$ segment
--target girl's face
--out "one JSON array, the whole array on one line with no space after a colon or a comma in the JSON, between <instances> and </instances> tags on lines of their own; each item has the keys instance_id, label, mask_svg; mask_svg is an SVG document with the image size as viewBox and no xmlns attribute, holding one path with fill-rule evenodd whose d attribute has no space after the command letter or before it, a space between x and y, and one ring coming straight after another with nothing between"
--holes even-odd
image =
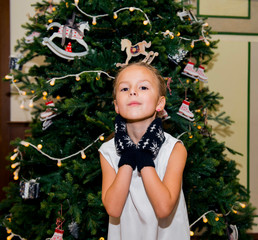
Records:
<instances>
[{"instance_id":1,"label":"girl's face","mask_svg":"<svg viewBox=\"0 0 258 240\"><path fill-rule=\"evenodd\" d=\"M153 73L148 69L142 66L138 66L132 65L121 72L118 77L115 90L116 94L116 99L114 100L115 108L116 112L128 121L137 121L149 119L153 120L155 118L157 110L163 110L165 103L165 96L159 96L159 83L157 79Z\"/></svg>"}]
</instances>

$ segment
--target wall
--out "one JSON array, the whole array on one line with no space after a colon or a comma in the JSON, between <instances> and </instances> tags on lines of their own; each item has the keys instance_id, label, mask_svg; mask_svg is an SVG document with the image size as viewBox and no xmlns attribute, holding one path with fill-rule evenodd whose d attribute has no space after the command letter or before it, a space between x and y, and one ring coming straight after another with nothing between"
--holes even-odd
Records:
<instances>
[{"instance_id":1,"label":"wall","mask_svg":"<svg viewBox=\"0 0 258 240\"><path fill-rule=\"evenodd\" d=\"M258 167L258 146L256 137L258 134L258 112L256 94L258 91L258 84L255 80L258 75L258 58L256 53L258 52L258 26L257 28L258 15L254 13L258 11L258 1L242 0L220 0L216 1L212 0L196 0L192 3L197 7L198 16L209 16L207 21L214 31L218 31L220 33L212 36L214 40L221 39L218 48L215 52L216 56L211 66L206 67L206 74L208 77L208 85L211 91L219 92L224 98L221 103L221 110L225 111L235 122L233 125L225 129L219 129L214 123L210 122L216 131L218 139L226 142L226 145L242 153L244 156L232 156L236 161L241 172L239 176L240 182L248 188L251 192L251 200L258 209L258 188L255 186L257 182L257 175L255 171ZM17 39L24 37L24 30L19 27L28 20L27 13L34 15L34 9L29 6L38 0L10 0L11 14L11 53L14 53L13 49ZM11 121L30 121L29 108L25 111L19 108L20 103L19 98L11 97ZM255 227L251 232L258 232L258 227ZM26 65L24 69L26 72ZM258 217L256 221L258 224Z\"/></svg>"}]
</instances>

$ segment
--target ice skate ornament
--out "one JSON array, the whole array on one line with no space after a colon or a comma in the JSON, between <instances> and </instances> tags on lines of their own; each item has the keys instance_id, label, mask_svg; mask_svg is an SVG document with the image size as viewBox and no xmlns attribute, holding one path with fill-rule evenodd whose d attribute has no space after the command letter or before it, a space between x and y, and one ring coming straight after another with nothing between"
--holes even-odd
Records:
<instances>
[{"instance_id":1,"label":"ice skate ornament","mask_svg":"<svg viewBox=\"0 0 258 240\"><path fill-rule=\"evenodd\" d=\"M190 121L194 121L195 120L194 118L194 114L190 111L189 107L190 103L186 100L184 100L180 107L178 112L177 113L177 114L186 119Z\"/></svg>"},{"instance_id":2,"label":"ice skate ornament","mask_svg":"<svg viewBox=\"0 0 258 240\"><path fill-rule=\"evenodd\" d=\"M194 63L190 61L189 61L185 67L182 73L182 75L184 75L193 79L198 79L203 82L205 83L209 82L206 80L208 79L206 75L204 73L204 67L200 65L197 70L195 67L194 69Z\"/></svg>"},{"instance_id":3,"label":"ice skate ornament","mask_svg":"<svg viewBox=\"0 0 258 240\"><path fill-rule=\"evenodd\" d=\"M42 44L48 46L50 50L54 52L56 54L61 57L69 60L73 60L76 57L81 57L87 55L89 50L88 46L84 40L83 41L84 31L85 30L89 31L90 30L88 22L82 22L78 24L78 29L74 29L70 27L65 25L61 25L61 24L57 22L53 22L47 27L47 31L48 30L53 27L57 27L59 28L58 32L54 32L50 38L44 38ZM85 47L86 51L82 52L79 52L75 53L66 51L58 47L53 41L54 37L55 39L57 37L62 38L62 46L64 43L65 38L69 38L70 39L75 40L80 44Z\"/></svg>"},{"instance_id":4,"label":"ice skate ornament","mask_svg":"<svg viewBox=\"0 0 258 240\"><path fill-rule=\"evenodd\" d=\"M121 51L122 51L126 50L127 58L125 62L126 63L117 63L116 65L117 67L121 67L127 65L133 56L134 57L141 55L139 54L145 55L145 58L141 61L149 64L150 64L156 56L160 55L159 54L158 52L154 52L152 51L148 52L144 49L147 48L149 48L151 46L151 42L148 43L145 41L140 42L132 46L132 44L130 40L126 39L122 39L121 42Z\"/></svg>"},{"instance_id":5,"label":"ice skate ornament","mask_svg":"<svg viewBox=\"0 0 258 240\"><path fill-rule=\"evenodd\" d=\"M231 225L231 223L229 227L232 232L229 237L229 240L238 240L238 230L236 226L237 225Z\"/></svg>"},{"instance_id":6,"label":"ice skate ornament","mask_svg":"<svg viewBox=\"0 0 258 240\"><path fill-rule=\"evenodd\" d=\"M170 117L165 109L163 109L163 110L157 113L157 115L160 119L161 118L162 121L164 121L168 119L170 119Z\"/></svg>"},{"instance_id":7,"label":"ice skate ornament","mask_svg":"<svg viewBox=\"0 0 258 240\"><path fill-rule=\"evenodd\" d=\"M52 108L55 106L53 102L54 101L50 101L44 104L49 107L45 111L40 114L40 121L44 122L43 123L42 131L43 130L47 129L52 123L53 123L51 119L57 115L56 111L58 110L56 108Z\"/></svg>"}]
</instances>

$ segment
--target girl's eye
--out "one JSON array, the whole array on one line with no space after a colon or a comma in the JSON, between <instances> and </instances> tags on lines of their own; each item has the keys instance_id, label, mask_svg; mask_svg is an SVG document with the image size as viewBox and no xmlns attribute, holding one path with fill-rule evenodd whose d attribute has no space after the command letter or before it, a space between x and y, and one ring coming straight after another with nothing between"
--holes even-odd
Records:
<instances>
[{"instance_id":1,"label":"girl's eye","mask_svg":"<svg viewBox=\"0 0 258 240\"><path fill-rule=\"evenodd\" d=\"M125 87L121 89L122 93L124 91L128 91L128 89L129 88Z\"/></svg>"},{"instance_id":2,"label":"girl's eye","mask_svg":"<svg viewBox=\"0 0 258 240\"><path fill-rule=\"evenodd\" d=\"M140 89L143 90L148 90L148 87L144 86L141 86Z\"/></svg>"}]
</instances>

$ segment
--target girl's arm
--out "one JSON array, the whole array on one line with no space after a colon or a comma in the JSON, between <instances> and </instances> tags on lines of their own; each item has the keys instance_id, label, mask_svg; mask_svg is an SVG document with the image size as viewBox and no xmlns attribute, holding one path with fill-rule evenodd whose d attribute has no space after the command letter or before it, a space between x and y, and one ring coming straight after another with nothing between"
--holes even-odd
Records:
<instances>
[{"instance_id":1,"label":"girl's arm","mask_svg":"<svg viewBox=\"0 0 258 240\"><path fill-rule=\"evenodd\" d=\"M107 212L109 216L116 217L120 217L126 200L127 198L130 184L133 170L129 165L124 165L120 167L117 174L104 157L100 152L100 157L102 172L102 201Z\"/></svg>"},{"instance_id":2,"label":"girl's arm","mask_svg":"<svg viewBox=\"0 0 258 240\"><path fill-rule=\"evenodd\" d=\"M146 192L153 207L157 217L160 218L164 218L170 215L174 208L176 204L181 190L182 178L187 156L187 152L184 146L180 143L176 143L176 144L169 158L167 167L165 175L163 181L161 181L155 169L151 167L144 167L141 171L141 173Z\"/></svg>"}]
</instances>

